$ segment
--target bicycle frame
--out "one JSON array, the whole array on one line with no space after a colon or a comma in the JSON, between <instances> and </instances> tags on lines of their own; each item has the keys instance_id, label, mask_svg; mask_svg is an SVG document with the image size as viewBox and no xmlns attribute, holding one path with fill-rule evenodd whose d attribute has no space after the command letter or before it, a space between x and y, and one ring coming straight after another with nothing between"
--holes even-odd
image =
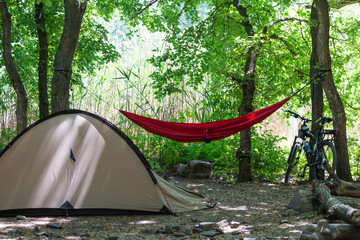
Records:
<instances>
[{"instance_id":1,"label":"bicycle frame","mask_svg":"<svg viewBox=\"0 0 360 240\"><path fill-rule=\"evenodd\" d=\"M323 158L323 154L327 155L324 150L324 146L329 146L334 140L335 135L338 134L338 130L324 130L324 123L329 123L333 120L331 118L323 117L316 121L320 123L320 127L315 136L311 131L306 123L313 121L303 117L298 114L291 111L287 110L287 112L291 113L293 117L301 119L302 123L298 131L298 133L295 137L293 143L288 159L288 164L294 166L297 162L302 151L304 149L305 154L307 162L304 167L303 173L300 176L302 179L305 175L306 167L310 167L311 175L317 178L318 170L321 170L319 176L324 176L322 170L323 172L324 167L328 162L327 157ZM315 141L313 148L311 149L307 140L309 138ZM326 138L325 135L330 135L330 138ZM288 169L287 174L289 178L290 171L288 175ZM332 143L331 149L333 149L333 145Z\"/></svg>"}]
</instances>

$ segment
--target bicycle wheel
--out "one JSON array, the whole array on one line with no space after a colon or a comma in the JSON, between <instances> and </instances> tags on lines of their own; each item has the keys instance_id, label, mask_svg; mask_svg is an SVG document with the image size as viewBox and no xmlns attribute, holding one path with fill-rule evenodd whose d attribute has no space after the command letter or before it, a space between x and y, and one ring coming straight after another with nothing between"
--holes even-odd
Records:
<instances>
[{"instance_id":1,"label":"bicycle wheel","mask_svg":"<svg viewBox=\"0 0 360 240\"><path fill-rule=\"evenodd\" d=\"M330 174L325 170L325 165L327 162L335 173L336 173L336 169L337 159L335 147L332 142L328 141L325 141L321 144L320 149L321 157L318 157L313 168L313 175L315 180L324 180L329 181L331 178Z\"/></svg>"},{"instance_id":2,"label":"bicycle wheel","mask_svg":"<svg viewBox=\"0 0 360 240\"><path fill-rule=\"evenodd\" d=\"M296 157L299 152L300 146L299 144L294 144L292 147L287 161L289 166L288 167L285 176L285 183L288 183L291 177L291 173L293 169L297 162L295 161Z\"/></svg>"}]
</instances>

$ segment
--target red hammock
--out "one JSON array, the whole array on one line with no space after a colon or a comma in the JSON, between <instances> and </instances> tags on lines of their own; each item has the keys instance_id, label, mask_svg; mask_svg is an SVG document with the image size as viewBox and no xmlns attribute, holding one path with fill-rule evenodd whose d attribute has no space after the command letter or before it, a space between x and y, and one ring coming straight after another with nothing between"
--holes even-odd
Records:
<instances>
[{"instance_id":1,"label":"red hammock","mask_svg":"<svg viewBox=\"0 0 360 240\"><path fill-rule=\"evenodd\" d=\"M247 114L234 119L204 123L182 123L162 121L142 116L132 113L120 110L120 112L136 124L150 132L179 142L203 142L201 141L209 142L212 140L217 140L225 138L250 127L264 120L286 103L291 98L289 97L273 105Z\"/></svg>"}]
</instances>

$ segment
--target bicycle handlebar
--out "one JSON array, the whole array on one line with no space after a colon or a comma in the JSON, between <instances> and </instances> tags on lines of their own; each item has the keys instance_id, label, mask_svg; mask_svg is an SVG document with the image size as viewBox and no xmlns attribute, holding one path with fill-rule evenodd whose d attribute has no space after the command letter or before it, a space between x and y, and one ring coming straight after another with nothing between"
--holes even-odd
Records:
<instances>
[{"instance_id":1,"label":"bicycle handlebar","mask_svg":"<svg viewBox=\"0 0 360 240\"><path fill-rule=\"evenodd\" d=\"M284 110L287 112L293 115L293 117L297 118L301 118L302 120L302 117L298 114L294 112L289 110Z\"/></svg>"},{"instance_id":2,"label":"bicycle handlebar","mask_svg":"<svg viewBox=\"0 0 360 240\"><path fill-rule=\"evenodd\" d=\"M316 119L316 123L320 123L319 122L323 124L325 123L329 123L333 121L332 118L324 117L319 118L317 121Z\"/></svg>"},{"instance_id":3,"label":"bicycle handlebar","mask_svg":"<svg viewBox=\"0 0 360 240\"><path fill-rule=\"evenodd\" d=\"M307 119L304 117L303 117L300 115L290 110L284 110L287 112L291 114L292 114L292 116L296 118L301 118L299 119L303 120L307 122L311 122L312 120L311 119Z\"/></svg>"}]
</instances>

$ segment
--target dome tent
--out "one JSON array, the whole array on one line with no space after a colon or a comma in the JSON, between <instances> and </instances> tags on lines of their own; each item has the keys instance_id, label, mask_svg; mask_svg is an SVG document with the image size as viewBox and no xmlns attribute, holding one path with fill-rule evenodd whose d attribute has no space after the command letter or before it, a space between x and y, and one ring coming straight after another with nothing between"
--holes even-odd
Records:
<instances>
[{"instance_id":1,"label":"dome tent","mask_svg":"<svg viewBox=\"0 0 360 240\"><path fill-rule=\"evenodd\" d=\"M34 123L12 140L0 154L0 216L11 216L19 214L28 215L76 215L99 214L123 214L149 212L165 212L172 213L188 211L206 208L206 201L203 197L180 188L164 180L153 171L143 155L130 139L119 129L104 119L91 113L79 110L66 110L49 116Z\"/></svg>"}]
</instances>

